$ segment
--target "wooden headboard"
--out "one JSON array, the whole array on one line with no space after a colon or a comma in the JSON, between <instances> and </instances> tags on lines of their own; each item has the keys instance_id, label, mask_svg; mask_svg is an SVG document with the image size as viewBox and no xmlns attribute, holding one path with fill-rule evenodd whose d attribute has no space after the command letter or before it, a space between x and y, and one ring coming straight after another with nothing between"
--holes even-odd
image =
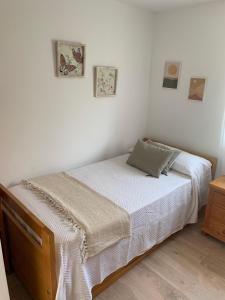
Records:
<instances>
[{"instance_id":1,"label":"wooden headboard","mask_svg":"<svg viewBox=\"0 0 225 300\"><path fill-rule=\"evenodd\" d=\"M185 148L181 146L175 145L173 145L169 143L159 140L156 138L144 138L143 141L151 140L155 142L162 143L169 146L177 148L192 154L195 155L199 156L206 159L212 163L212 178L214 178L216 173L217 163L218 159L216 157L203 153L192 150L189 148Z\"/></svg>"}]
</instances>

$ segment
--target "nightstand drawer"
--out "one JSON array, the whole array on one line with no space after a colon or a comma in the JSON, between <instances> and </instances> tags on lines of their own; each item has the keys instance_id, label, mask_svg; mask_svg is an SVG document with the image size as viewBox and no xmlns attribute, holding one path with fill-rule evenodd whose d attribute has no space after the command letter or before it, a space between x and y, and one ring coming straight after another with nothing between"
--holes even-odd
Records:
<instances>
[{"instance_id":1,"label":"nightstand drawer","mask_svg":"<svg viewBox=\"0 0 225 300\"><path fill-rule=\"evenodd\" d=\"M211 209L209 219L210 219L216 222L216 223L220 223L225 225L225 209L222 209L222 208L215 205L213 205Z\"/></svg>"},{"instance_id":2,"label":"nightstand drawer","mask_svg":"<svg viewBox=\"0 0 225 300\"><path fill-rule=\"evenodd\" d=\"M205 218L204 224L202 230L206 233L220 240L225 242L225 176L221 176L210 183L209 190L208 201Z\"/></svg>"},{"instance_id":3,"label":"nightstand drawer","mask_svg":"<svg viewBox=\"0 0 225 300\"><path fill-rule=\"evenodd\" d=\"M219 192L215 191L211 200L213 202L213 206L217 206L225 210L225 195Z\"/></svg>"},{"instance_id":4,"label":"nightstand drawer","mask_svg":"<svg viewBox=\"0 0 225 300\"><path fill-rule=\"evenodd\" d=\"M225 241L225 225L220 223L218 223L214 221L208 224L208 228L210 232L210 234L220 239L221 240Z\"/></svg>"}]
</instances>

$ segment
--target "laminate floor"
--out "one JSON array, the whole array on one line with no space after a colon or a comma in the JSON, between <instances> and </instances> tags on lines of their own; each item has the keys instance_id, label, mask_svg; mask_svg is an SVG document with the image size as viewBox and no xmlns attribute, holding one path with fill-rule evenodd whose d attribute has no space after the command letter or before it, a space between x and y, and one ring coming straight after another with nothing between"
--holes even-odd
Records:
<instances>
[{"instance_id":1,"label":"laminate floor","mask_svg":"<svg viewBox=\"0 0 225 300\"><path fill-rule=\"evenodd\" d=\"M197 224L188 226L183 230L170 238L165 242L154 252L96 298L96 300L221 300L225 299L225 244L201 233L201 221ZM11 300L31 300L14 274L8 277Z\"/></svg>"}]
</instances>

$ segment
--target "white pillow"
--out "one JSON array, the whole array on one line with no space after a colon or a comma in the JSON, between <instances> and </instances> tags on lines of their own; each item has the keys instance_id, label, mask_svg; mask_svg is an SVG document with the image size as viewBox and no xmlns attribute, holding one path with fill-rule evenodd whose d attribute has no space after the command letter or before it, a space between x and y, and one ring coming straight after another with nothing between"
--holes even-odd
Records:
<instances>
[{"instance_id":1,"label":"white pillow","mask_svg":"<svg viewBox=\"0 0 225 300\"><path fill-rule=\"evenodd\" d=\"M210 182L212 179L212 175L211 171L212 163L204 158L182 151L176 159L174 165L173 163L172 169L183 174L190 176L192 180L193 188L193 194L197 195L198 199L198 209L199 209L207 203L208 186Z\"/></svg>"},{"instance_id":2,"label":"white pillow","mask_svg":"<svg viewBox=\"0 0 225 300\"><path fill-rule=\"evenodd\" d=\"M178 156L175 161L172 167L172 169L176 171L184 174L189 176L196 175L203 172L205 168L207 168L205 169L211 168L212 165L211 162L201 157L191 154L187 152L182 151Z\"/></svg>"}]
</instances>

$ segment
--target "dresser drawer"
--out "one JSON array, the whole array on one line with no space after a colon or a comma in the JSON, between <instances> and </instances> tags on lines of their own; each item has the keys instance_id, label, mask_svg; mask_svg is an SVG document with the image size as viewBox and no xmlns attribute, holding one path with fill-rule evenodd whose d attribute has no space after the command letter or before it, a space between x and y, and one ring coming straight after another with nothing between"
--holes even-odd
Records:
<instances>
[{"instance_id":1,"label":"dresser drawer","mask_svg":"<svg viewBox=\"0 0 225 300\"><path fill-rule=\"evenodd\" d=\"M213 194L213 196L211 200L213 204L213 206L217 206L225 210L225 195L219 192L215 191Z\"/></svg>"},{"instance_id":2,"label":"dresser drawer","mask_svg":"<svg viewBox=\"0 0 225 300\"><path fill-rule=\"evenodd\" d=\"M210 231L210 234L216 237L221 240L225 241L225 225L220 223L217 223L217 222L213 220L213 221L208 224L208 230L206 231Z\"/></svg>"}]
</instances>

